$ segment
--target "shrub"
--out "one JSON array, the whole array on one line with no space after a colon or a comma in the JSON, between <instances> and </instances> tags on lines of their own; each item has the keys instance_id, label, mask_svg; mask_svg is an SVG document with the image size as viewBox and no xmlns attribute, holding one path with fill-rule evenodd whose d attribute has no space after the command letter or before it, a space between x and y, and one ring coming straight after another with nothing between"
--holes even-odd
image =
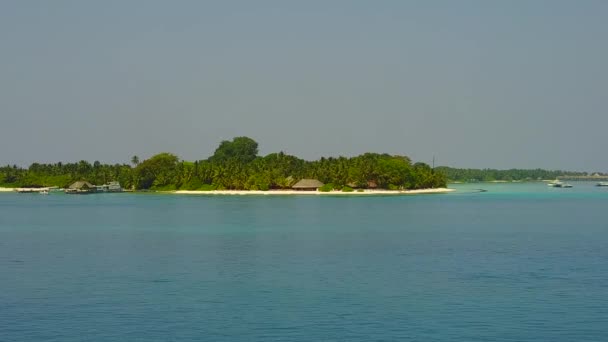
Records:
<instances>
[{"instance_id":1,"label":"shrub","mask_svg":"<svg viewBox=\"0 0 608 342\"><path fill-rule=\"evenodd\" d=\"M205 191L212 191L217 189L217 187L215 185L211 184L204 184L198 188L200 189L198 190Z\"/></svg>"},{"instance_id":2,"label":"shrub","mask_svg":"<svg viewBox=\"0 0 608 342\"><path fill-rule=\"evenodd\" d=\"M358 189L355 191L360 192L364 192L364 189Z\"/></svg>"},{"instance_id":3,"label":"shrub","mask_svg":"<svg viewBox=\"0 0 608 342\"><path fill-rule=\"evenodd\" d=\"M203 185L201 181L197 179L194 179L184 184L180 187L180 190L196 190L200 188Z\"/></svg>"},{"instance_id":4,"label":"shrub","mask_svg":"<svg viewBox=\"0 0 608 342\"><path fill-rule=\"evenodd\" d=\"M329 192L333 190L333 184L326 184L324 185L318 189L321 192Z\"/></svg>"},{"instance_id":5,"label":"shrub","mask_svg":"<svg viewBox=\"0 0 608 342\"><path fill-rule=\"evenodd\" d=\"M156 186L152 187L152 190L159 191L173 191L177 189L175 184L166 184L168 185Z\"/></svg>"},{"instance_id":6,"label":"shrub","mask_svg":"<svg viewBox=\"0 0 608 342\"><path fill-rule=\"evenodd\" d=\"M400 190L401 188L402 187L393 184L389 184L388 186L388 190Z\"/></svg>"},{"instance_id":7,"label":"shrub","mask_svg":"<svg viewBox=\"0 0 608 342\"><path fill-rule=\"evenodd\" d=\"M353 192L354 190L354 189L348 186L343 186L345 187L342 187L341 191L344 192Z\"/></svg>"}]
</instances>

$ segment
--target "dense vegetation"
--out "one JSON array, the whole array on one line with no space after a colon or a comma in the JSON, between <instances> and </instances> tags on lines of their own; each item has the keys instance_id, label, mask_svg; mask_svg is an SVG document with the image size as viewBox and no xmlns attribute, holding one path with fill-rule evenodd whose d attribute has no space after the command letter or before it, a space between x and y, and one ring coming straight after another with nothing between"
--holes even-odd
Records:
<instances>
[{"instance_id":1,"label":"dense vegetation","mask_svg":"<svg viewBox=\"0 0 608 342\"><path fill-rule=\"evenodd\" d=\"M554 179L561 176L587 176L588 174L584 172L579 172L553 171L538 169L511 169L507 170L485 169L463 169L447 167L437 167L436 171L445 175L449 181L473 182L492 181L528 181Z\"/></svg>"},{"instance_id":2,"label":"dense vegetation","mask_svg":"<svg viewBox=\"0 0 608 342\"><path fill-rule=\"evenodd\" d=\"M179 189L194 190L233 189L260 190L289 188L297 181L304 178L313 178L330 185L332 189L371 188L400 189L415 189L441 187L446 185L446 179L443 173L437 172L425 163L412 163L408 157L373 153L368 153L351 158L341 157L331 157L313 161L307 161L282 152L270 154L266 156L258 156L258 143L247 137L238 137L230 141L222 141L212 156L205 160L193 161L182 161L175 155L168 153L161 153L141 162L137 156L132 157L131 164L119 164L111 165L81 161L77 163L33 164L27 169L14 166L0 167L0 186L54 186L65 187L77 180L86 180L94 184L103 184L114 180L119 181L124 188L166 190L174 190Z\"/></svg>"}]
</instances>

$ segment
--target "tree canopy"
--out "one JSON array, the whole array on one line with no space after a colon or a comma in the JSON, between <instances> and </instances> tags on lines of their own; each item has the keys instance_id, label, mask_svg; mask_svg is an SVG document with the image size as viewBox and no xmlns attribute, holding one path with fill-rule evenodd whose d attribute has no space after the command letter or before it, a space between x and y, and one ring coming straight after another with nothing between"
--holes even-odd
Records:
<instances>
[{"instance_id":1,"label":"tree canopy","mask_svg":"<svg viewBox=\"0 0 608 342\"><path fill-rule=\"evenodd\" d=\"M135 180L137 180L135 184L137 188L146 189L154 187L160 188L165 187L173 183L176 176L177 166L179 160L177 156L169 153L160 153L144 161L137 166L134 171Z\"/></svg>"},{"instance_id":2,"label":"tree canopy","mask_svg":"<svg viewBox=\"0 0 608 342\"><path fill-rule=\"evenodd\" d=\"M258 143L249 137L236 137L231 141L223 140L215 151L213 155L209 160L215 162L226 162L233 161L241 163L248 163L254 160L258 154Z\"/></svg>"},{"instance_id":3,"label":"tree canopy","mask_svg":"<svg viewBox=\"0 0 608 342\"><path fill-rule=\"evenodd\" d=\"M470 182L497 181L531 181L553 179L562 176L587 176L588 172L576 172L556 170L530 169L510 169L506 170L488 169L474 169L454 168L443 166L435 168L437 171L443 173L449 181Z\"/></svg>"},{"instance_id":4,"label":"tree canopy","mask_svg":"<svg viewBox=\"0 0 608 342\"><path fill-rule=\"evenodd\" d=\"M237 189L260 190L273 189L287 189L300 179L315 178L337 189L363 188L410 189L440 187L446 185L446 178L443 172L438 172L424 163L412 163L408 157L374 153L367 153L353 157L330 157L312 161L307 161L283 152L272 153L262 157L258 156L258 143L249 137L237 137L229 141L222 141L210 158L194 161L181 161L176 155L169 153L160 153L142 161L135 155L130 161L133 165L125 164L108 165L97 161L92 164L84 160L77 163L33 164L27 169L11 166L0 168L0 184L7 186L54 186L65 187L77 180L86 180L92 183L101 184L115 180L119 181L125 188L167 190L182 189L188 190Z\"/></svg>"}]
</instances>

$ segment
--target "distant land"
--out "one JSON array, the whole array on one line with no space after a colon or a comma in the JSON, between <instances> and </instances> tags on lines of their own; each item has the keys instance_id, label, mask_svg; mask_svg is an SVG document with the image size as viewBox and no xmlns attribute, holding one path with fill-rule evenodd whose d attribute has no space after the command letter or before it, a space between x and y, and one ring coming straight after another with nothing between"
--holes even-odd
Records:
<instances>
[{"instance_id":1,"label":"distant land","mask_svg":"<svg viewBox=\"0 0 608 342\"><path fill-rule=\"evenodd\" d=\"M580 180L596 180L608 178L608 174L599 172L582 172L555 170L531 169L510 169L506 170L488 169L476 169L454 168L445 166L436 167L434 171L444 174L449 182L481 182L504 181L534 181L559 179Z\"/></svg>"},{"instance_id":2,"label":"distant land","mask_svg":"<svg viewBox=\"0 0 608 342\"><path fill-rule=\"evenodd\" d=\"M258 156L258 143L249 137L237 137L229 141L222 141L212 156L204 160L192 161L184 161L170 153L161 153L141 162L137 156L133 156L130 164L103 164L97 161L91 163L83 160L76 163L59 163L48 164L34 163L27 168L23 168L10 165L0 168L0 187L46 187L55 186L64 188L76 181L85 180L93 184L105 184L111 181L118 181L125 189L171 191L176 190L252 190L289 189L301 179L312 179L324 184L322 190L326 191L335 190L349 191L356 189L413 190L422 189L445 188L447 181L445 175L432 169L429 165L420 162L414 163L406 156L372 153L366 153L352 158L340 157L330 157L312 161L308 161L281 152Z\"/></svg>"},{"instance_id":3,"label":"distant land","mask_svg":"<svg viewBox=\"0 0 608 342\"><path fill-rule=\"evenodd\" d=\"M289 189L301 179L319 180L323 191L365 189L409 190L443 188L450 182L519 181L534 181L567 177L582 179L593 175L585 172L552 171L539 169L514 169L506 170L484 169L465 169L442 166L435 168L420 162L413 162L406 156L375 153L367 153L354 157L325 157L310 162L281 152L258 156L258 142L248 137L237 137L229 141L222 141L212 156L204 160L184 161L172 153L161 153L142 161L134 155L129 164L103 164L98 161L91 163L83 160L76 163L64 163L60 162L49 164L34 163L27 168L8 165L0 168L0 187L67 187L75 181L85 180L94 184L105 184L111 181L118 181L125 189L170 191L179 190L203 191L220 190L248 190L257 191ZM594 179L608 175L596 173Z\"/></svg>"}]
</instances>

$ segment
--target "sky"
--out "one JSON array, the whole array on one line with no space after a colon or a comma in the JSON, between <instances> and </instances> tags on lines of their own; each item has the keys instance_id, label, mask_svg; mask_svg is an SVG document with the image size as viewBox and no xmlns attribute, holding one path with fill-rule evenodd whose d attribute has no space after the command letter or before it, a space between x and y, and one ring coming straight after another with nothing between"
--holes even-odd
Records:
<instances>
[{"instance_id":1,"label":"sky","mask_svg":"<svg viewBox=\"0 0 608 342\"><path fill-rule=\"evenodd\" d=\"M306 159L373 152L407 155L415 161L470 168L538 168L608 172L606 153L608 81L608 0L424 1L156 1L152 0L40 1L0 1L0 163L27 166L34 162L67 162L80 160L128 163L134 154L144 159L160 152L171 152L188 161L208 158L221 141L244 135L257 140L262 155L280 151Z\"/></svg>"}]
</instances>

